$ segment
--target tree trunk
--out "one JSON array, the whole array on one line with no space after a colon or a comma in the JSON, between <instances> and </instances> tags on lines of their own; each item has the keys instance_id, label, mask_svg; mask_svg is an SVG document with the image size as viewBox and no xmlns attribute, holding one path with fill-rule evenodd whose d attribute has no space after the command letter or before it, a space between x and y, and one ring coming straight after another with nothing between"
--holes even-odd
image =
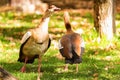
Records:
<instances>
[{"instance_id":1,"label":"tree trunk","mask_svg":"<svg viewBox=\"0 0 120 80\"><path fill-rule=\"evenodd\" d=\"M114 14L115 14L114 8L114 4L115 0L94 0L94 25L101 38L104 37L105 37L109 40L111 40L112 39L115 32L115 22L114 18L115 18Z\"/></svg>"}]
</instances>

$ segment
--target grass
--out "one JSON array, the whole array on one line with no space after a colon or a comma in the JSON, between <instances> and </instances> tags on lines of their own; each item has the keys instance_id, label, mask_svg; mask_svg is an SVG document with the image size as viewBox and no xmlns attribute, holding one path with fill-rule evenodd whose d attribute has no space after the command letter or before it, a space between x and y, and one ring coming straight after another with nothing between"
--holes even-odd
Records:
<instances>
[{"instance_id":1,"label":"grass","mask_svg":"<svg viewBox=\"0 0 120 80\"><path fill-rule=\"evenodd\" d=\"M42 75L41 80L54 80L52 79L59 80L119 80L120 78L120 40L120 36L116 35L111 42L114 45L110 48L107 48L110 43L109 41L103 39L100 43L97 37L97 34L93 26L93 20L92 16L88 13L81 17L79 14L75 13L71 13L71 24L76 26L72 29L77 30L82 29L83 31L82 37L83 37L86 43L86 48L85 52L83 56L83 63L79 65L79 72L75 74L75 65L70 65L69 67L69 71L67 72L61 72L64 65L64 60L58 58L59 53L57 47L56 49L56 45L61 36L64 34L65 30L64 26L63 17L62 19L63 13L61 12L55 14L51 16L51 19L49 25L49 32L50 34L53 38L51 46L44 56L43 57L42 62L42 66L41 71L42 69ZM12 12L4 12L0 13L0 66L1 66L15 76L21 80L36 80L37 76L37 63L38 65L37 58L33 64L28 64L27 67L27 71L26 73L22 73L19 71L23 64L24 63L17 62L18 57L19 53L20 41L24 33L30 28L32 28L37 25L41 16L42 15L34 15L36 14L30 15L25 15L19 14ZM116 22L120 23L119 22L120 14L116 14ZM120 28L120 24L117 24L116 27L118 29Z\"/></svg>"}]
</instances>

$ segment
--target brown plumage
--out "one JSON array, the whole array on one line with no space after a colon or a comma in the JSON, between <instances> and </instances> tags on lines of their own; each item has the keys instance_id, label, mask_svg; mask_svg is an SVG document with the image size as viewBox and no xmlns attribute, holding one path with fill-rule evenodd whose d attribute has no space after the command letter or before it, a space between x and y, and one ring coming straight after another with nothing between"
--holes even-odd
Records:
<instances>
[{"instance_id":1,"label":"brown plumage","mask_svg":"<svg viewBox=\"0 0 120 80\"><path fill-rule=\"evenodd\" d=\"M81 34L76 33L72 30L71 25L69 19L70 21L69 16L69 15L67 11L65 11L64 14L64 21L66 29L66 34L62 36L62 38L60 40L60 49L59 50L62 56L65 57L65 64L66 62L65 70L68 70L68 63L71 64L76 64L76 72L78 72L78 63L81 63L82 61L82 54L84 51L84 42L81 36L79 35Z\"/></svg>"},{"instance_id":2,"label":"brown plumage","mask_svg":"<svg viewBox=\"0 0 120 80\"><path fill-rule=\"evenodd\" d=\"M51 5L53 6L49 6L51 7L46 11L39 24L36 28L30 29L23 37L21 43L23 44L21 44L19 56L18 61L23 62L24 62L24 64L22 68L21 67L21 72L25 72L26 68L26 63L33 63L35 58L38 58L38 72L40 76L41 59L44 54L50 46L51 40L48 33L48 25L50 17L51 14L55 11L60 10L60 8L55 7L57 6Z\"/></svg>"}]
</instances>

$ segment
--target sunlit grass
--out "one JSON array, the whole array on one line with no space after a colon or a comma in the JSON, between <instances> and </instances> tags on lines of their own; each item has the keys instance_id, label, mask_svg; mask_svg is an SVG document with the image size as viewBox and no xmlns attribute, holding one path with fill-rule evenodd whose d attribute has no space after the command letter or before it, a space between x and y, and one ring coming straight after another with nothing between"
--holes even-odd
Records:
<instances>
[{"instance_id":1,"label":"sunlit grass","mask_svg":"<svg viewBox=\"0 0 120 80\"><path fill-rule=\"evenodd\" d=\"M51 46L42 59L42 66L41 71L42 69L42 75L41 80L90 80L119 80L120 78L120 43L120 39L119 34L115 36L112 41L108 41L105 39L99 40L98 35L95 30L93 26L93 18L90 13L85 14L84 16L80 16L80 14L74 13L70 13L71 15L71 22L74 31L81 29L83 30L83 33L81 34L85 41L86 47L85 53L83 55L83 63L79 65L79 72L75 74L75 65L70 65L69 67L69 71L67 72L62 72L64 64L64 60L59 58L59 52L57 48L57 43L60 38L64 33L66 31L64 25L63 18L63 14L61 11L60 13L54 14L51 17L49 24L49 32L52 37L52 42ZM19 55L20 41L23 35L29 28L33 28L34 27L38 24L41 17L41 15L34 15L36 14L28 15L18 14L11 12L6 12L4 13L0 13L0 66L1 66L15 76L21 80L36 80L37 76L37 69L38 63L37 58L33 64L28 64L27 67L27 71L26 73L22 73L19 71L23 64L24 63L17 62L18 56ZM114 47L108 48L106 47L111 43L112 43ZM120 16L118 13L117 18L118 22L119 20ZM119 25L117 25L117 28L119 28Z\"/></svg>"}]
</instances>

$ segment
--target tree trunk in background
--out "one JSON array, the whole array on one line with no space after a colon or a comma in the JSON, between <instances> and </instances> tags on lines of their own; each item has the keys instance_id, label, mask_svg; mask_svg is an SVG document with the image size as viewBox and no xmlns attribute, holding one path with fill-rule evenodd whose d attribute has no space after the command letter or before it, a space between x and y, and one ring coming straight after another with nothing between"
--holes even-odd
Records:
<instances>
[{"instance_id":1,"label":"tree trunk in background","mask_svg":"<svg viewBox=\"0 0 120 80\"><path fill-rule=\"evenodd\" d=\"M49 6L45 3L44 3L40 0L11 0L11 6L18 9L18 10L22 10L24 14L25 13L36 13L36 12L40 14L43 14L46 10L48 7Z\"/></svg>"},{"instance_id":2,"label":"tree trunk in background","mask_svg":"<svg viewBox=\"0 0 120 80\"><path fill-rule=\"evenodd\" d=\"M0 0L0 6L6 5L10 5L11 0Z\"/></svg>"},{"instance_id":3,"label":"tree trunk in background","mask_svg":"<svg viewBox=\"0 0 120 80\"><path fill-rule=\"evenodd\" d=\"M115 18L114 14L115 14L114 8L114 4L115 0L94 0L94 25L101 38L104 37L105 37L109 40L111 40L112 39L115 32Z\"/></svg>"}]
</instances>

